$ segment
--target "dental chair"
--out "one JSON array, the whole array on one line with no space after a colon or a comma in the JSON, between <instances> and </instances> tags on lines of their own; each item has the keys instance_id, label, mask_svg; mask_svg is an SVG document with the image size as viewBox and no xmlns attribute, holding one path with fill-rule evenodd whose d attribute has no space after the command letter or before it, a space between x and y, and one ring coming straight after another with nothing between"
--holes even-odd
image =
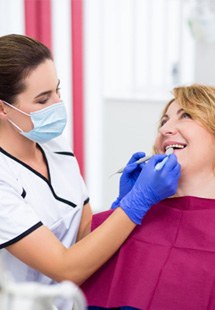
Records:
<instances>
[{"instance_id":1,"label":"dental chair","mask_svg":"<svg viewBox=\"0 0 215 310\"><path fill-rule=\"evenodd\" d=\"M71 310L86 310L86 301L84 296L82 292L77 285L69 281L64 281L60 283L52 285L39 284L34 282L22 283L15 283L12 279L1 272L0 283L0 309L3 310L56 310L58 309L54 304L56 298L62 298L66 300L69 305Z\"/></svg>"}]
</instances>

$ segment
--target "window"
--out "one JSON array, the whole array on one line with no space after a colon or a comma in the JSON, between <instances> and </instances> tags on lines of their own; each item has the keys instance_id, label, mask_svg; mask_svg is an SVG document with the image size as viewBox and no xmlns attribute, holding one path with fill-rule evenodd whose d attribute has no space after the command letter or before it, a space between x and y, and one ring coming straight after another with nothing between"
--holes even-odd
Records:
<instances>
[{"instance_id":1,"label":"window","mask_svg":"<svg viewBox=\"0 0 215 310\"><path fill-rule=\"evenodd\" d=\"M102 9L103 19L103 54L104 76L104 93L105 97L136 98L151 98L156 99L156 95L160 98L175 85L193 82L194 42L188 25L190 2L181 0L104 0Z\"/></svg>"}]
</instances>

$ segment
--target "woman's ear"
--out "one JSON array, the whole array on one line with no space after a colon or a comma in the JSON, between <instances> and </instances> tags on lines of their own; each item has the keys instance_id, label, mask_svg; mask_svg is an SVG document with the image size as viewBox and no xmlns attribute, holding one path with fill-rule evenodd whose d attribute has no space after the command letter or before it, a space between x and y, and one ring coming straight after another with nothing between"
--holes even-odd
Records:
<instances>
[{"instance_id":1,"label":"woman's ear","mask_svg":"<svg viewBox=\"0 0 215 310\"><path fill-rule=\"evenodd\" d=\"M1 99L0 101L0 119L6 119L7 117L7 108L6 108L4 103Z\"/></svg>"}]
</instances>

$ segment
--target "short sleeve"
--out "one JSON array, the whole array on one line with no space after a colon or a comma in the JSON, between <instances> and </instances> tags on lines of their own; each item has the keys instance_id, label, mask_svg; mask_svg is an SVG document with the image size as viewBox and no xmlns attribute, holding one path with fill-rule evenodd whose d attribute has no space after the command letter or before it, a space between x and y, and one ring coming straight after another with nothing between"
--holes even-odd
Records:
<instances>
[{"instance_id":1,"label":"short sleeve","mask_svg":"<svg viewBox=\"0 0 215 310\"><path fill-rule=\"evenodd\" d=\"M3 248L16 242L36 229L42 225L41 221L39 219L33 209L28 205L24 199L24 189L20 186L16 180L11 177L5 176L4 181L1 174L0 185L0 241L0 248Z\"/></svg>"}]
</instances>

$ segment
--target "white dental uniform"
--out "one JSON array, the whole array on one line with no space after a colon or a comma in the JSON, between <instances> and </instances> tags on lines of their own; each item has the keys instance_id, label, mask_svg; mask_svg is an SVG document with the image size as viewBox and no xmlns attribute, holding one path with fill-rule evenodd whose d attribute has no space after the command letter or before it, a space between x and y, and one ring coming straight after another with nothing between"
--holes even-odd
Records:
<instances>
[{"instance_id":1,"label":"white dental uniform","mask_svg":"<svg viewBox=\"0 0 215 310\"><path fill-rule=\"evenodd\" d=\"M0 247L2 254L3 266L9 271L16 282L34 281L46 284L52 284L53 280L26 265L17 259L4 249L32 232L42 225L47 226L64 245L65 247L69 247L76 242L76 238L84 205L89 201L87 190L83 180L81 176L77 162L74 156L70 151L63 149L56 143L51 141L40 146L47 164L49 176L49 181L39 173L27 165L0 148Z\"/></svg>"}]
</instances>

